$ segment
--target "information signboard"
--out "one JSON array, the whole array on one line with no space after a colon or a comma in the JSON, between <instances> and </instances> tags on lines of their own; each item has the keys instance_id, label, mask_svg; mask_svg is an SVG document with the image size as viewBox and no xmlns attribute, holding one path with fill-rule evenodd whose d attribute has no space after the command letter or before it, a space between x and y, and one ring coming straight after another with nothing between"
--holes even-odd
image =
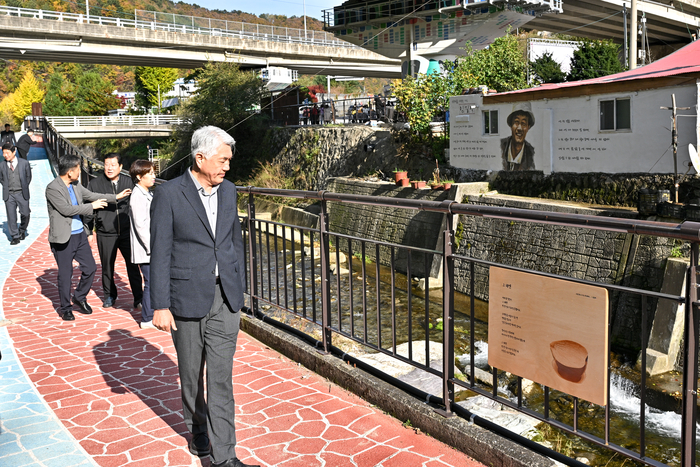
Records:
<instances>
[{"instance_id":1,"label":"information signboard","mask_svg":"<svg viewBox=\"0 0 700 467\"><path fill-rule=\"evenodd\" d=\"M495 267L491 267L489 283L489 340L488 361L489 365L599 405L607 405L608 354L608 294L605 288L588 285Z\"/></svg>"}]
</instances>

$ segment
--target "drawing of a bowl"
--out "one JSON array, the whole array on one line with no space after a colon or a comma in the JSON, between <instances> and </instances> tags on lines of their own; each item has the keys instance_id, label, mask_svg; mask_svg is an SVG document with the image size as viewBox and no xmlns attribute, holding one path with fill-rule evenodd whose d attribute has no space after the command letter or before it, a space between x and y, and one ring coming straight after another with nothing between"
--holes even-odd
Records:
<instances>
[{"instance_id":1,"label":"drawing of a bowl","mask_svg":"<svg viewBox=\"0 0 700 467\"><path fill-rule=\"evenodd\" d=\"M585 371L587 366L588 354L587 349L578 343L570 340L561 340L550 343L550 349L554 359L553 364L554 369L560 376L568 381L576 383L581 382L585 375Z\"/></svg>"}]
</instances>

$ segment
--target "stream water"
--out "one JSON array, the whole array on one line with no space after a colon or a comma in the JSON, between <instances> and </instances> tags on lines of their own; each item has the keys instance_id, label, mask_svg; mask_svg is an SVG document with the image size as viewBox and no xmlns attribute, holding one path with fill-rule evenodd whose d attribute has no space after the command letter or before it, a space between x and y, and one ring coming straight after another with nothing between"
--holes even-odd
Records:
<instances>
[{"instance_id":1,"label":"stream water","mask_svg":"<svg viewBox=\"0 0 700 467\"><path fill-rule=\"evenodd\" d=\"M330 275L332 326L357 342L389 350L395 345L424 340L442 343L442 290L421 291L415 287L415 281L384 267L357 257L347 256L348 262L341 263L340 274ZM263 298L272 303L266 313L311 335L320 335L321 311L321 274L318 245L305 240L303 244L270 240L264 236L258 244L259 277ZM464 371L470 359L471 338L475 340L475 365L486 371L492 371L487 363L488 321L488 303L475 301L474 336L471 335L470 297L455 292L455 364ZM615 373L611 381L610 442L639 453L640 443L640 409L639 388L629 380ZM680 446L681 416L674 412L666 412L646 407L646 456L671 466L680 465ZM571 457L586 457L590 465L611 467L637 464L631 460L573 436L545 427L545 437L550 444ZM605 407L580 400L578 424L580 430L604 439ZM550 389L550 417L573 426L573 398L565 394ZM536 384L523 398L523 406L542 414L544 405L544 393L542 387ZM499 393L515 400L513 375L499 374ZM473 393L466 391L457 396L463 398ZM282 310L285 304L296 316ZM332 251L331 262L337 256ZM392 296L395 311L392 315ZM361 348L366 352L373 349Z\"/></svg>"}]
</instances>

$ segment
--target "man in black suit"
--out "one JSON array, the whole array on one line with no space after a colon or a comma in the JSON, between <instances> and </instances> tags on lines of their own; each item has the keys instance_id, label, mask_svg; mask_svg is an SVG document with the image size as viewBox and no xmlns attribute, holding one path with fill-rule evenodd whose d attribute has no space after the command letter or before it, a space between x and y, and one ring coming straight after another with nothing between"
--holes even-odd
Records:
<instances>
[{"instance_id":1,"label":"man in black suit","mask_svg":"<svg viewBox=\"0 0 700 467\"><path fill-rule=\"evenodd\" d=\"M26 160L28 158L28 154L30 147L36 143L33 137L34 131L32 128L28 129L26 134L22 135L18 140L16 145L19 157L20 157Z\"/></svg>"},{"instance_id":2,"label":"man in black suit","mask_svg":"<svg viewBox=\"0 0 700 467\"><path fill-rule=\"evenodd\" d=\"M126 197L113 204L84 217L90 236L94 227L95 235L90 238L96 237L102 270L103 308L108 308L114 306L118 293L114 278L114 268L118 250L120 251L125 263L130 286L132 291L135 309L142 303L142 279L138 266L131 262L131 252L129 206L129 198ZM120 173L123 167L120 153L110 153L104 157L104 172L89 182L88 189L95 193L103 193L116 194L126 189L132 190L135 186L130 176Z\"/></svg>"},{"instance_id":3,"label":"man in black suit","mask_svg":"<svg viewBox=\"0 0 700 467\"><path fill-rule=\"evenodd\" d=\"M17 141L16 141L14 132L10 129L10 125L6 123L5 126L4 124L5 130L1 132L0 133L0 144L4 145L7 142L12 143L10 144L14 147L16 145Z\"/></svg>"},{"instance_id":4,"label":"man in black suit","mask_svg":"<svg viewBox=\"0 0 700 467\"><path fill-rule=\"evenodd\" d=\"M220 128L209 126L196 130L192 137L192 169L157 188L151 206L151 305L154 310L153 325L159 329L171 333L178 358L184 421L193 436L189 444L190 453L201 456L210 455L213 467L251 467L236 458L235 416L232 379L232 368L240 320L240 310L244 304L244 252L241 226L238 217L235 185L224 179L232 158L233 138ZM206 361L207 401L204 397L204 370Z\"/></svg>"},{"instance_id":5,"label":"man in black suit","mask_svg":"<svg viewBox=\"0 0 700 467\"><path fill-rule=\"evenodd\" d=\"M5 162L0 164L0 183L3 187L3 198L6 209L8 226L11 237L10 244L15 245L25 238L28 224L30 218L29 187L32 177L31 167L27 160L17 158L15 149L9 141L2 145L2 151ZM20 225L18 230L17 221L17 209L20 214Z\"/></svg>"}]
</instances>

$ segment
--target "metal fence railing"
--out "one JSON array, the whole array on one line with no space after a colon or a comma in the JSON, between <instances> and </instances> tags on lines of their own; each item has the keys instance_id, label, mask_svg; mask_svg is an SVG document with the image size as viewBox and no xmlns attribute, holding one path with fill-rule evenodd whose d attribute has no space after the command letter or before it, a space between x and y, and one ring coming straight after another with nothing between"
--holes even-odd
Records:
<instances>
[{"instance_id":1,"label":"metal fence railing","mask_svg":"<svg viewBox=\"0 0 700 467\"><path fill-rule=\"evenodd\" d=\"M212 36L238 38L287 43L298 43L318 46L352 48L360 48L346 41L335 38L333 34L322 31L299 29L223 20L140 10L135 10L135 19L106 16L89 15L80 13L71 13L25 8L6 6L0 6L0 15L27 18L120 27Z\"/></svg>"},{"instance_id":2,"label":"metal fence railing","mask_svg":"<svg viewBox=\"0 0 700 467\"><path fill-rule=\"evenodd\" d=\"M441 414L460 416L494 428L455 402L455 387L465 389L491 399L592 444L612 455L618 454L651 466L695 466L698 345L697 269L700 240L700 223L674 224L457 203L344 194L245 187L238 187L239 196L247 198L247 217L243 219L247 261L246 278L253 314L270 322L271 313L294 318L313 333L323 351L346 355L333 346L334 338L345 338L372 352L387 354L439 378L442 382L440 394L427 394L415 391L416 396L442 407ZM486 368L493 385L489 387L475 378L475 325L479 320L475 314L475 267L487 275L492 266L525 273L536 278L554 278L573 284L604 288L609 295L623 293L640 298L638 317L646 323L649 300L666 300L685 305L684 372L678 379L682 381L682 405L677 428L681 438L672 450L678 455L672 460L655 458L648 448L657 442L647 440L650 430L645 419L650 388L642 370L639 391L638 431L626 442L621 442L612 423L618 418L610 405L611 367L607 368L607 404L599 406L544 386L544 400L539 406L523 403L523 378L518 376L514 397L506 397L499 388L498 378L505 372L496 368ZM578 279L520 268L455 253L455 216L480 216L514 222L534 223L674 239L690 243L690 266L687 273L687 292L678 296L614 284ZM347 204L440 213L445 215L442 248L427 249L363 238L331 231L329 227L329 208ZM296 226L256 217L257 197L281 197L321 203L318 227ZM461 316L464 335L471 336L466 350L470 357L466 380L457 379L454 373L456 314ZM442 291L432 291L427 286L421 297L410 285L412 276L429 276L429 266L437 257L444 275ZM468 271L470 296L467 305L455 305L455 267ZM442 362L437 369L428 359L430 345L441 345ZM417 341L425 341L425 361L415 357ZM562 455L557 459L569 465L583 465ZM408 343L408 352L397 353L397 343ZM399 260L406 273L404 279L396 271ZM489 342L499 348L499 336L489 336ZM340 271L341 253L346 259L346 272ZM642 326L642 349L646 348L645 330ZM380 256L386 260L380 266Z\"/></svg>"}]
</instances>

